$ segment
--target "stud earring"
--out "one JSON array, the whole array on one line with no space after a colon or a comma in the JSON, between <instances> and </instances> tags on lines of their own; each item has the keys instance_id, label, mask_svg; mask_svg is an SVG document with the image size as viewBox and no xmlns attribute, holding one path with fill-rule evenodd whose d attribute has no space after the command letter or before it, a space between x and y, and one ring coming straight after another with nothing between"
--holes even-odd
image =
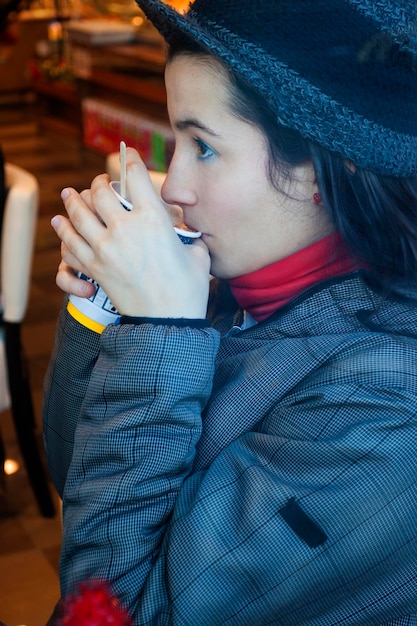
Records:
<instances>
[{"instance_id":1,"label":"stud earring","mask_svg":"<svg viewBox=\"0 0 417 626\"><path fill-rule=\"evenodd\" d=\"M313 199L315 204L320 204L321 202L321 197L319 193L317 192L313 194Z\"/></svg>"}]
</instances>

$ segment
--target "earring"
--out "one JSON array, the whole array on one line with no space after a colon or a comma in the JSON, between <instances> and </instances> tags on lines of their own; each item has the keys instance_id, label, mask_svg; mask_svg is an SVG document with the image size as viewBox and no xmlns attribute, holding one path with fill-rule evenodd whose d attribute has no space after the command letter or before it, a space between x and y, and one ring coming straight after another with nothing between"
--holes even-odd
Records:
<instances>
[{"instance_id":1,"label":"earring","mask_svg":"<svg viewBox=\"0 0 417 626\"><path fill-rule=\"evenodd\" d=\"M315 204L320 204L321 202L321 197L319 193L317 192L313 194L313 199Z\"/></svg>"}]
</instances>

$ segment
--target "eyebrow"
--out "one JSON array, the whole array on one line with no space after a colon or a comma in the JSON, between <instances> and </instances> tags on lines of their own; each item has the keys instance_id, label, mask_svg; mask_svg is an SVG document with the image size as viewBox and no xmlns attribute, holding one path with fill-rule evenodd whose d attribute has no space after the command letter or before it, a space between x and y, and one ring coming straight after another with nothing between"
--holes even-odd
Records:
<instances>
[{"instance_id":1,"label":"eyebrow","mask_svg":"<svg viewBox=\"0 0 417 626\"><path fill-rule=\"evenodd\" d=\"M180 131L184 131L190 128L195 128L204 132L212 136L217 137L218 135L212 130L201 123L197 119L191 118L186 119L177 121L173 124L174 128Z\"/></svg>"}]
</instances>

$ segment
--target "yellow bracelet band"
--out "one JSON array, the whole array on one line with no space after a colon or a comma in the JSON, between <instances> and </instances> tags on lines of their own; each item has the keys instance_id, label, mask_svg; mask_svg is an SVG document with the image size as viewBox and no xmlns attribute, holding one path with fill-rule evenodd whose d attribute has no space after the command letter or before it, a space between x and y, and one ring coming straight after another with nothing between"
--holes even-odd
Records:
<instances>
[{"instance_id":1,"label":"yellow bracelet band","mask_svg":"<svg viewBox=\"0 0 417 626\"><path fill-rule=\"evenodd\" d=\"M81 312L73 305L70 300L67 305L67 309L70 315L77 321L82 325L86 327L96 333L101 334L104 330L107 327L91 319Z\"/></svg>"}]
</instances>

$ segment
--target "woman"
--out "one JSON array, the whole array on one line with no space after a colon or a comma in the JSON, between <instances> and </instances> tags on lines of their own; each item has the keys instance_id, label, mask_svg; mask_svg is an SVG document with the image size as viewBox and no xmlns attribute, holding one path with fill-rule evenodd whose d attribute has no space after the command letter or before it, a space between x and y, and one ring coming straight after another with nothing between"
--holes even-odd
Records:
<instances>
[{"instance_id":1,"label":"woman","mask_svg":"<svg viewBox=\"0 0 417 626\"><path fill-rule=\"evenodd\" d=\"M134 210L123 211L102 174L81 195L69 188L62 194L68 217L56 216L52 223L63 244L57 283L65 292L90 297L92 286L75 276L81 271L99 282L121 313L121 321L96 335L63 311L45 389L45 431L50 467L64 500L64 529L61 572L63 598L74 592L81 581L106 580L138 624L358 624L393 625L417 623L416 574L417 551L416 502L417 379L414 372L417 354L417 146L415 4L336 0L330 3L195 0L185 17L156 0L137 2L170 44L166 76L168 111L177 144L162 191L164 201L182 206L186 225L203 233L197 244L182 247L136 153L129 149L127 183Z\"/></svg>"}]
</instances>

